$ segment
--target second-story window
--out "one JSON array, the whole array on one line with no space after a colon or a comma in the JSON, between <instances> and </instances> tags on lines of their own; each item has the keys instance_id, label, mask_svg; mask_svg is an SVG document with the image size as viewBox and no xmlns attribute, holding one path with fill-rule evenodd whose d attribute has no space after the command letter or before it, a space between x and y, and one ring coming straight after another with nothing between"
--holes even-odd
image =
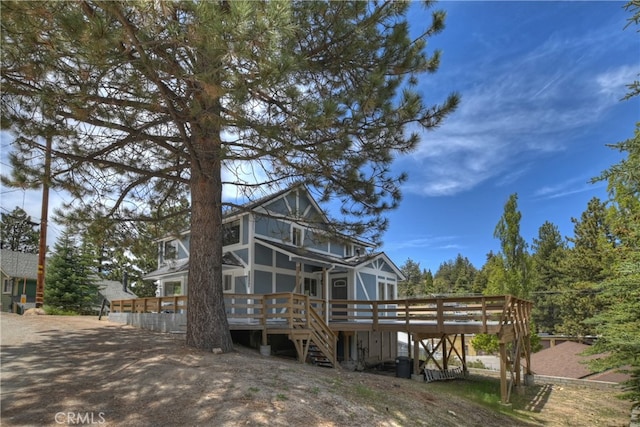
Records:
<instances>
[{"instance_id":1,"label":"second-story window","mask_svg":"<svg viewBox=\"0 0 640 427\"><path fill-rule=\"evenodd\" d=\"M178 246L176 241L165 241L163 247L163 258L165 261L169 260L173 260L177 259L178 253Z\"/></svg>"},{"instance_id":2,"label":"second-story window","mask_svg":"<svg viewBox=\"0 0 640 427\"><path fill-rule=\"evenodd\" d=\"M223 225L223 231L222 242L223 246L231 245L240 243L240 221L239 220L224 224Z\"/></svg>"},{"instance_id":3,"label":"second-story window","mask_svg":"<svg viewBox=\"0 0 640 427\"><path fill-rule=\"evenodd\" d=\"M302 229L297 227L293 227L292 230L292 244L295 246L299 247L303 245L303 231Z\"/></svg>"}]
</instances>

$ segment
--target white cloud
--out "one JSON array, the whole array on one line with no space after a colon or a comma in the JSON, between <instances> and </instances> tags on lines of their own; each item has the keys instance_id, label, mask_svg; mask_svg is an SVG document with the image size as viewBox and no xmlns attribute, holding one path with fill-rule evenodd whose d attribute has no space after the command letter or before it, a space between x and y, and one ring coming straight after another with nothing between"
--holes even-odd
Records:
<instances>
[{"instance_id":1,"label":"white cloud","mask_svg":"<svg viewBox=\"0 0 640 427\"><path fill-rule=\"evenodd\" d=\"M385 242L382 249L386 251L397 251L409 249L452 249L463 248L458 244L454 242L460 238L457 236L422 236L409 239L403 239L400 241L394 241L391 239Z\"/></svg>"},{"instance_id":2,"label":"white cloud","mask_svg":"<svg viewBox=\"0 0 640 427\"><path fill-rule=\"evenodd\" d=\"M600 93L612 99L618 100L624 97L628 91L627 85L638 79L640 74L640 66L623 65L619 67L610 69L605 72L599 74L595 77L595 81L599 88Z\"/></svg>"},{"instance_id":3,"label":"white cloud","mask_svg":"<svg viewBox=\"0 0 640 427\"><path fill-rule=\"evenodd\" d=\"M569 142L603 117L605 112L612 108L624 94L624 85L633 80L635 67L624 65L601 72L600 55L610 41L602 31L571 38L562 38L553 34L535 49L519 53L492 63L482 59L475 63L460 64L466 73L459 71L453 76L442 76L440 85L460 90L462 94L462 103L458 110L448 118L440 129L424 134L424 139L415 153L400 160L401 168L409 164L410 180L404 189L409 192L429 196L452 195L469 190L490 179L496 179L496 185L503 185L525 176L535 160L548 153L567 150Z\"/></svg>"},{"instance_id":4,"label":"white cloud","mask_svg":"<svg viewBox=\"0 0 640 427\"><path fill-rule=\"evenodd\" d=\"M533 193L533 197L537 199L555 199L564 197L589 191L594 191L595 188L603 187L606 184L602 183L592 184L586 177L575 177L553 185L541 187Z\"/></svg>"}]
</instances>

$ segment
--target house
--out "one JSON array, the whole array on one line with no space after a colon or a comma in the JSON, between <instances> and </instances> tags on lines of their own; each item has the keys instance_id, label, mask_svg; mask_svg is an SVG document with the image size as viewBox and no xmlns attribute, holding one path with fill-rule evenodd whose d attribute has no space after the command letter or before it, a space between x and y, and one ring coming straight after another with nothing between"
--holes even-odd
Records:
<instances>
[{"instance_id":1,"label":"house","mask_svg":"<svg viewBox=\"0 0 640 427\"><path fill-rule=\"evenodd\" d=\"M138 298L132 291L127 288L126 284L122 284L121 282L110 280L101 279L97 279L98 291L98 303L102 303L103 299L110 303L114 300L123 299Z\"/></svg>"},{"instance_id":2,"label":"house","mask_svg":"<svg viewBox=\"0 0 640 427\"><path fill-rule=\"evenodd\" d=\"M282 292L295 292L321 301L336 300L394 300L397 296L398 282L404 279L401 271L384 252L372 252L373 245L362 240L329 233L329 221L306 187L302 185L296 185L229 212L223 217L223 292L230 294L268 294ZM145 280L157 280L157 295L162 297L188 295L187 279L189 267L189 232L184 232L177 236L170 236L158 241L158 269L145 275ZM338 335L339 360L363 360L368 364L396 357L397 340L396 332L368 331L341 331Z\"/></svg>"},{"instance_id":3,"label":"house","mask_svg":"<svg viewBox=\"0 0 640 427\"><path fill-rule=\"evenodd\" d=\"M587 365L587 361L601 357L600 355L586 355L582 354L591 346L574 341L567 340L533 354L532 353L531 360L536 375L598 381L619 383L630 379L630 375L616 371L615 369L597 373L592 372Z\"/></svg>"},{"instance_id":4,"label":"house","mask_svg":"<svg viewBox=\"0 0 640 427\"><path fill-rule=\"evenodd\" d=\"M1 311L16 311L20 309L35 307L36 290L38 267L38 254L17 252L6 249L0 249L0 278L2 287L1 306Z\"/></svg>"}]
</instances>

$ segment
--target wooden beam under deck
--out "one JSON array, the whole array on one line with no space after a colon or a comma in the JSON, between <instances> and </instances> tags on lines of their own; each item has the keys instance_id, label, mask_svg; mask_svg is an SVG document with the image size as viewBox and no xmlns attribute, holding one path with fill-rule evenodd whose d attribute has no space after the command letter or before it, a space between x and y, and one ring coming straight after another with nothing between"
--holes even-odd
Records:
<instances>
[{"instance_id":1,"label":"wooden beam under deck","mask_svg":"<svg viewBox=\"0 0 640 427\"><path fill-rule=\"evenodd\" d=\"M283 292L272 294L225 294L225 305L231 330L262 331L262 343L266 345L268 335L287 335L295 344L300 360L304 362L310 341L314 341L327 352L335 367L337 363L337 334L342 332L350 336L359 331L406 332L414 344L414 354L419 354L417 350L423 339L440 338L444 352L443 369L447 368L447 359L452 353L445 348L450 336L474 334L497 334L500 344L501 372L501 401L508 404L512 387L520 385L520 357L524 357L526 374L530 376L530 320L532 303L509 295L437 298L373 301L359 300L321 300L298 294ZM166 297L111 301L111 311L139 313L187 312L187 296ZM458 357L466 358L463 342L462 356L455 351ZM507 346L513 350L507 352Z\"/></svg>"}]
</instances>

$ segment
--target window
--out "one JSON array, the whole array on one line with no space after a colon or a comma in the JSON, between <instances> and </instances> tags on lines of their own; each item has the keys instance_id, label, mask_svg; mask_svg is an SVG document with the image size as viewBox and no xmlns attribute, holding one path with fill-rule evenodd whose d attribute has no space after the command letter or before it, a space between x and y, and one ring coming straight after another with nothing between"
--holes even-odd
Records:
<instances>
[{"instance_id":1,"label":"window","mask_svg":"<svg viewBox=\"0 0 640 427\"><path fill-rule=\"evenodd\" d=\"M173 281L175 282L165 282L164 285L165 296L170 296L181 295L182 282L178 281Z\"/></svg>"},{"instance_id":2,"label":"window","mask_svg":"<svg viewBox=\"0 0 640 427\"><path fill-rule=\"evenodd\" d=\"M163 251L163 259L166 260L175 260L177 257L178 251L178 247L177 249L178 244L177 241L173 240L174 241L168 241L164 242Z\"/></svg>"},{"instance_id":3,"label":"window","mask_svg":"<svg viewBox=\"0 0 640 427\"><path fill-rule=\"evenodd\" d=\"M2 291L2 293L6 294L10 294L12 292L11 281L8 279L4 279Z\"/></svg>"},{"instance_id":4,"label":"window","mask_svg":"<svg viewBox=\"0 0 640 427\"><path fill-rule=\"evenodd\" d=\"M395 285L393 284L388 283L387 286L387 299L391 300L395 298Z\"/></svg>"},{"instance_id":5,"label":"window","mask_svg":"<svg viewBox=\"0 0 640 427\"><path fill-rule=\"evenodd\" d=\"M240 222L241 221L237 220L229 223L223 224L223 231L222 242L223 246L231 245L240 243Z\"/></svg>"},{"instance_id":6,"label":"window","mask_svg":"<svg viewBox=\"0 0 640 427\"><path fill-rule=\"evenodd\" d=\"M297 227L293 227L292 230L292 241L293 245L298 247L302 246L303 240L303 233L302 229Z\"/></svg>"},{"instance_id":7,"label":"window","mask_svg":"<svg viewBox=\"0 0 640 427\"><path fill-rule=\"evenodd\" d=\"M223 291L226 292L232 292L233 290L233 277L234 276L225 274L224 276L223 274Z\"/></svg>"},{"instance_id":8,"label":"window","mask_svg":"<svg viewBox=\"0 0 640 427\"><path fill-rule=\"evenodd\" d=\"M303 291L304 294L310 296L314 296L314 297L318 296L318 292L317 279L311 278L304 278Z\"/></svg>"},{"instance_id":9,"label":"window","mask_svg":"<svg viewBox=\"0 0 640 427\"><path fill-rule=\"evenodd\" d=\"M345 245L345 257L351 257L352 255L352 245Z\"/></svg>"},{"instance_id":10,"label":"window","mask_svg":"<svg viewBox=\"0 0 640 427\"><path fill-rule=\"evenodd\" d=\"M385 285L383 282L379 282L378 285L378 300L384 300L385 298Z\"/></svg>"}]
</instances>

